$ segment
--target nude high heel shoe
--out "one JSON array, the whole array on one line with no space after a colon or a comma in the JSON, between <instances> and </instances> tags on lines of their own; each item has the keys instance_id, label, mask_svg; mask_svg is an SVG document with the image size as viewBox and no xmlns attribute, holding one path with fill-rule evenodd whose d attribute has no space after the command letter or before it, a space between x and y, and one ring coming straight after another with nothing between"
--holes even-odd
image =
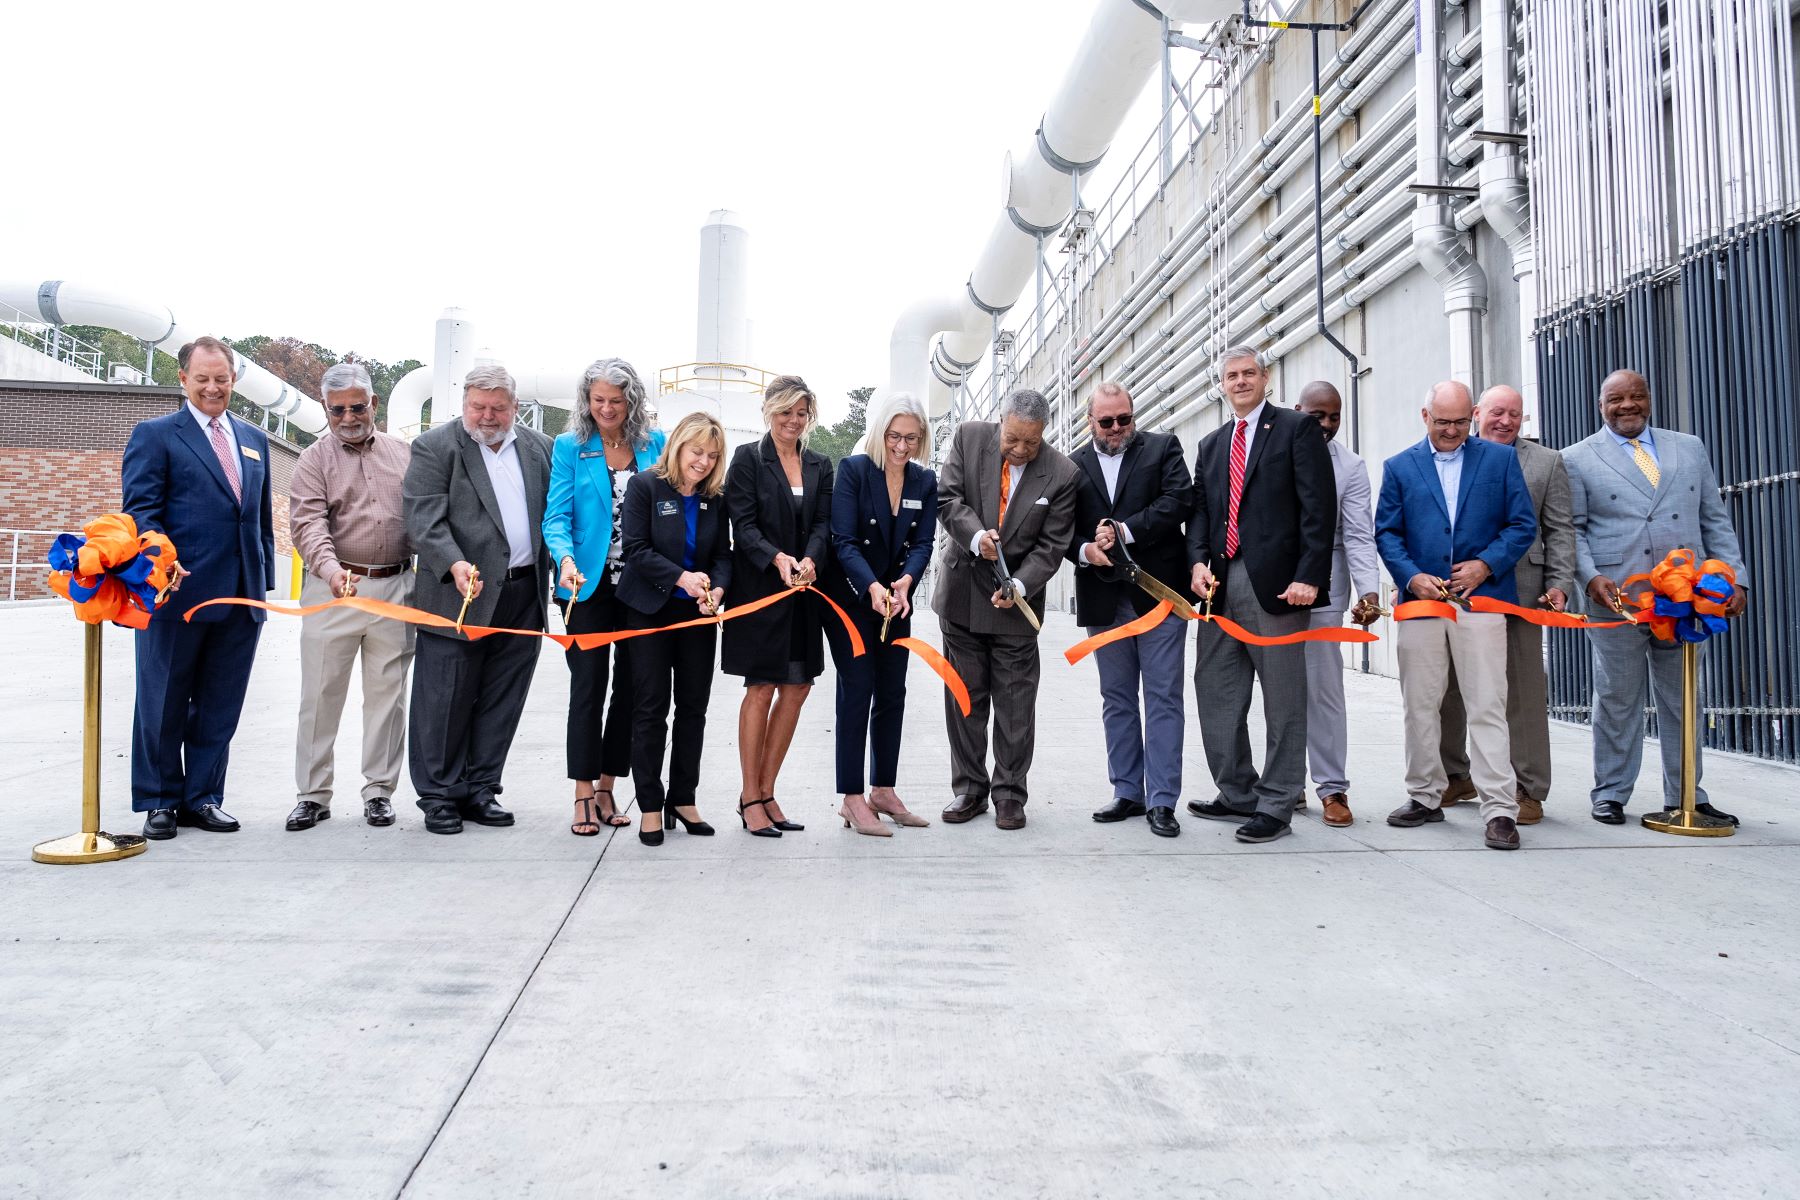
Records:
<instances>
[{"instance_id":1,"label":"nude high heel shoe","mask_svg":"<svg viewBox=\"0 0 1800 1200\"><path fill-rule=\"evenodd\" d=\"M886 815L897 824L906 827L922 828L930 825L930 821L911 812L896 796L892 799L876 798L872 796L870 802L871 809L876 813Z\"/></svg>"},{"instance_id":2,"label":"nude high heel shoe","mask_svg":"<svg viewBox=\"0 0 1800 1200\"><path fill-rule=\"evenodd\" d=\"M892 831L882 824L878 816L871 811L869 823L862 821L861 814L850 804L850 797L847 795L837 814L843 819L846 828L853 828L857 834L879 837L892 837Z\"/></svg>"}]
</instances>

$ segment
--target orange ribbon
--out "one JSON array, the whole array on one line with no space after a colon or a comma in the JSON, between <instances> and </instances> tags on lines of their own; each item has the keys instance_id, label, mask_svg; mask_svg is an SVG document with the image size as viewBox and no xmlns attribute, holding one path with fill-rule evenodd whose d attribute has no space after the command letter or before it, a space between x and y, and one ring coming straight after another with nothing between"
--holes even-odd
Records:
<instances>
[{"instance_id":1,"label":"orange ribbon","mask_svg":"<svg viewBox=\"0 0 1800 1200\"><path fill-rule=\"evenodd\" d=\"M1339 627L1306 630L1284 635L1269 636L1255 633L1228 618L1213 613L1204 613L1188 619L1214 623L1225 634L1245 644L1267 647L1309 643L1363 644L1378 641L1377 636L1365 630ZM1162 601L1153 609L1130 622L1087 638L1066 650L1063 655L1073 665L1099 648L1130 637L1138 636L1157 626L1174 609L1170 602Z\"/></svg>"},{"instance_id":2,"label":"orange ribbon","mask_svg":"<svg viewBox=\"0 0 1800 1200\"><path fill-rule=\"evenodd\" d=\"M1064 656L1071 665L1076 664L1094 651L1118 641L1138 636L1155 628L1174 610L1171 601L1163 600L1148 612L1129 622L1090 637L1065 650Z\"/></svg>"},{"instance_id":3,"label":"orange ribbon","mask_svg":"<svg viewBox=\"0 0 1800 1200\"><path fill-rule=\"evenodd\" d=\"M1638 623L1633 619L1603 622L1590 621L1584 614L1529 608L1477 594L1467 599L1467 611L1510 616L1542 627L1555 628L1605 629ZM1457 621L1459 609L1457 605L1437 600L1412 600L1395 605L1393 615L1395 620L1435 618Z\"/></svg>"},{"instance_id":4,"label":"orange ribbon","mask_svg":"<svg viewBox=\"0 0 1800 1200\"><path fill-rule=\"evenodd\" d=\"M891 644L903 647L923 660L943 681L946 687L957 702L963 716L968 717L971 712L971 698L965 683L960 675L937 649L924 641L911 637L900 637L892 640Z\"/></svg>"}]
</instances>

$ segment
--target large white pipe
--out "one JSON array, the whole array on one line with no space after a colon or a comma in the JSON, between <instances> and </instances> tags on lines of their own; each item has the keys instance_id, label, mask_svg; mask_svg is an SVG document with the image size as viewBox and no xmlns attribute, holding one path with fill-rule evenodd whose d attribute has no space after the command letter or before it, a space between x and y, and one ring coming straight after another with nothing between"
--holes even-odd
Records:
<instances>
[{"instance_id":1,"label":"large white pipe","mask_svg":"<svg viewBox=\"0 0 1800 1200\"><path fill-rule=\"evenodd\" d=\"M90 325L116 330L175 356L181 347L198 336L177 323L169 308L79 283L56 280L34 284L17 282L0 284L0 302L54 325ZM326 429L325 414L320 403L240 354L234 354L235 392L315 436Z\"/></svg>"},{"instance_id":2,"label":"large white pipe","mask_svg":"<svg viewBox=\"0 0 1800 1200\"><path fill-rule=\"evenodd\" d=\"M752 353L747 294L749 234L734 212L715 209L701 229L699 272L696 362L703 364L748 364ZM744 370L701 367L697 373L710 378L742 378L747 374Z\"/></svg>"},{"instance_id":3,"label":"large white pipe","mask_svg":"<svg viewBox=\"0 0 1800 1200\"><path fill-rule=\"evenodd\" d=\"M1485 221L1505 240L1511 252L1518 291L1521 354L1519 382L1525 418L1532 432L1539 432L1534 327L1537 316L1536 299L1535 245L1531 227L1529 193L1520 147L1490 140L1480 167L1481 207ZM1481 45L1483 129L1506 136L1516 132L1512 100L1512 0L1482 0Z\"/></svg>"}]
</instances>

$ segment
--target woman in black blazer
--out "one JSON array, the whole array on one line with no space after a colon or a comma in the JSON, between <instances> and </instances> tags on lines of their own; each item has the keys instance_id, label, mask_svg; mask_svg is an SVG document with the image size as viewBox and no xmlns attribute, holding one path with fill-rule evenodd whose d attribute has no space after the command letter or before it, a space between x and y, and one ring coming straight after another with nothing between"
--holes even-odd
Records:
<instances>
[{"instance_id":1,"label":"woman in black blazer","mask_svg":"<svg viewBox=\"0 0 1800 1200\"><path fill-rule=\"evenodd\" d=\"M818 403L799 376L778 376L766 389L762 408L769 431L757 444L738 447L727 474L726 492L734 542L732 579L727 598L734 607L788 589L792 584L813 582L828 559L833 470L829 459L804 447L804 439L816 423ZM775 783L813 681L823 671L820 606L815 597L802 595L726 624L721 661L723 671L745 678L746 691L738 719L742 788L739 810L744 827L756 836L772 837L804 827L787 819L775 800Z\"/></svg>"},{"instance_id":2,"label":"woman in black blazer","mask_svg":"<svg viewBox=\"0 0 1800 1200\"><path fill-rule=\"evenodd\" d=\"M892 836L877 814L886 813L898 825L923 827L930 823L907 810L895 791L904 709L908 652L891 641L910 635L911 591L928 564L935 534L938 497L936 475L917 462L928 452L928 426L920 401L906 393L891 395L870 423L863 453L843 459L832 499L831 526L835 555L825 590L853 615L867 652L855 658L847 635L835 621L825 625L837 671L836 786L844 800L839 815L860 834ZM864 795L865 749L873 788ZM886 643L881 640L882 623L891 612Z\"/></svg>"},{"instance_id":3,"label":"woman in black blazer","mask_svg":"<svg viewBox=\"0 0 1800 1200\"><path fill-rule=\"evenodd\" d=\"M620 509L625 564L615 595L628 608L631 628L659 628L717 611L731 579L732 565L722 491L725 436L721 423L706 413L693 413L678 422L656 467L632 476ZM639 840L648 846L662 844L665 813L692 835L711 835L715 830L700 818L695 805L718 626L709 624L635 639L628 659L632 670L634 709L631 760L636 801L641 813ZM675 708L667 790L661 778L671 698Z\"/></svg>"}]
</instances>

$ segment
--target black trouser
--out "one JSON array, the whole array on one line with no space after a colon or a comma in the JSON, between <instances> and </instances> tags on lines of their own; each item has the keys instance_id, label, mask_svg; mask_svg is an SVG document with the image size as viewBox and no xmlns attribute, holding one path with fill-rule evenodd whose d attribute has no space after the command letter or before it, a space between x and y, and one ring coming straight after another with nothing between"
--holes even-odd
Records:
<instances>
[{"instance_id":1,"label":"black trouser","mask_svg":"<svg viewBox=\"0 0 1800 1200\"><path fill-rule=\"evenodd\" d=\"M866 653L853 658L848 635L835 617L824 622L837 673L836 700L836 787L840 795L864 793L864 753L868 755L868 781L873 788L895 786L906 699L906 677L910 652L892 644L892 639L909 636L908 621L897 619L890 624L888 643L879 643L880 618L866 619L861 610L851 612L863 640Z\"/></svg>"},{"instance_id":2,"label":"black trouser","mask_svg":"<svg viewBox=\"0 0 1800 1200\"><path fill-rule=\"evenodd\" d=\"M707 710L714 673L717 626L712 624L633 639L629 663L633 680L634 708L631 761L636 802L642 814L694 804L699 779ZM633 611L628 615L633 628L657 628L700 615L694 601L681 595L652 616ZM666 747L669 751L669 773L666 794L661 775ZM667 721L672 698L674 706L672 747Z\"/></svg>"},{"instance_id":3,"label":"black trouser","mask_svg":"<svg viewBox=\"0 0 1800 1200\"><path fill-rule=\"evenodd\" d=\"M467 808L502 792L501 774L520 719L540 650L538 638L499 634L471 642L424 628L417 639L409 720L409 770L421 810L451 807ZM495 626L524 629L543 628L543 580L534 571L525 577L505 582L491 623Z\"/></svg>"},{"instance_id":4,"label":"black trouser","mask_svg":"<svg viewBox=\"0 0 1800 1200\"><path fill-rule=\"evenodd\" d=\"M630 773L633 709L628 641L584 651L573 647L565 653L571 674L566 754L569 779L593 781L603 776L622 776ZM615 587L602 579L588 599L576 603L570 615L568 632L572 634L609 633L627 628L627 610L616 598ZM609 667L612 681L610 709L605 706Z\"/></svg>"}]
</instances>

